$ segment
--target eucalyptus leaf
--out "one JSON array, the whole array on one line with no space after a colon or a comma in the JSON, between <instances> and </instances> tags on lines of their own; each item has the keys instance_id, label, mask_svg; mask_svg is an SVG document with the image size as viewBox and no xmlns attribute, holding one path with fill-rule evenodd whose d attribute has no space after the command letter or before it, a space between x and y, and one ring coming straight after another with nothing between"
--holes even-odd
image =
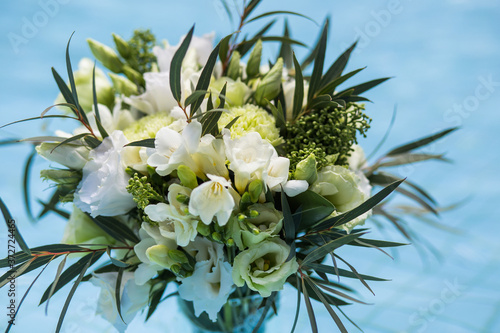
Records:
<instances>
[{"instance_id":1,"label":"eucalyptus leaf","mask_svg":"<svg viewBox=\"0 0 500 333\"><path fill-rule=\"evenodd\" d=\"M170 87L174 98L179 104L181 97L181 73L182 63L187 52L189 45L191 41L194 30L194 24L175 53L172 59L170 69Z\"/></svg>"}]
</instances>

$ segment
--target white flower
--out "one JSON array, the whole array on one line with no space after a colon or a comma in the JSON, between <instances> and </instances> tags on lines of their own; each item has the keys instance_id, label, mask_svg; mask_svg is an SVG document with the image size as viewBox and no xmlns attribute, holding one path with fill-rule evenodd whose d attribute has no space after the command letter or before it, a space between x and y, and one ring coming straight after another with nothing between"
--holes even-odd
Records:
<instances>
[{"instance_id":1,"label":"white flower","mask_svg":"<svg viewBox=\"0 0 500 333\"><path fill-rule=\"evenodd\" d=\"M218 224L222 226L226 224L235 206L235 200L230 192L231 182L222 177L208 174L209 181L203 183L192 191L189 203L189 212L194 215L199 216L204 224L209 225L212 221L213 217L216 216Z\"/></svg>"},{"instance_id":2,"label":"white flower","mask_svg":"<svg viewBox=\"0 0 500 333\"><path fill-rule=\"evenodd\" d=\"M193 63L198 66L204 66L206 63L213 48L213 41L215 36L214 32L209 34L206 34L201 37L196 36L192 36L191 42L185 59L183 62L183 67L193 67ZM166 41L164 49L156 45L153 49L153 53L156 55L159 66L161 72L169 72L172 59L175 53L184 39L184 37L182 37L177 46L171 46Z\"/></svg>"},{"instance_id":3,"label":"white flower","mask_svg":"<svg viewBox=\"0 0 500 333\"><path fill-rule=\"evenodd\" d=\"M161 235L167 238L171 238L176 240L178 246L185 246L189 244L189 242L194 240L197 234L197 229L198 221L193 218L192 216L180 213L175 206L163 203L159 203L155 205L148 205L144 210L150 219L158 223L159 230Z\"/></svg>"},{"instance_id":4,"label":"white flower","mask_svg":"<svg viewBox=\"0 0 500 333\"><path fill-rule=\"evenodd\" d=\"M106 216L113 216L125 214L130 210L136 206L132 196L126 189L130 176L126 174L125 169L126 167L122 161L120 154L123 148L128 142L121 131L114 131L109 137L105 138L101 144L88 155L90 159L83 169L83 177L75 192L74 203L78 208L94 217L99 215Z\"/></svg>"},{"instance_id":5,"label":"white flower","mask_svg":"<svg viewBox=\"0 0 500 333\"><path fill-rule=\"evenodd\" d=\"M271 191L280 192L283 187L283 191L290 197L295 196L307 190L309 186L308 182L304 180L288 180L290 162L288 158L282 157L278 157L277 154L272 158L269 167L267 171L267 179L266 181L268 186Z\"/></svg>"},{"instance_id":6,"label":"white flower","mask_svg":"<svg viewBox=\"0 0 500 333\"><path fill-rule=\"evenodd\" d=\"M177 248L177 245L174 239L164 237L160 232L158 227L149 225L148 223L144 222L139 230L140 242L134 246L135 253L140 261L142 262L135 271L135 282L139 285L143 285L157 274L157 272L171 267L171 265L175 263L168 255L168 251Z\"/></svg>"},{"instance_id":7,"label":"white flower","mask_svg":"<svg viewBox=\"0 0 500 333\"><path fill-rule=\"evenodd\" d=\"M50 143L44 142L36 147L37 153L43 157L50 161L56 162L67 167L71 169L77 170L81 170L85 165L88 161L89 157L89 149L85 146L70 144L66 144L58 146L60 143Z\"/></svg>"},{"instance_id":8,"label":"white flower","mask_svg":"<svg viewBox=\"0 0 500 333\"><path fill-rule=\"evenodd\" d=\"M157 73L150 72L144 73L144 77L146 84L146 89L143 95L126 97L124 100L129 104L141 111L148 114L153 114L161 111L165 112L169 112L177 103L172 94L170 87L170 77L168 72Z\"/></svg>"},{"instance_id":9,"label":"white flower","mask_svg":"<svg viewBox=\"0 0 500 333\"><path fill-rule=\"evenodd\" d=\"M120 289L121 314L124 321L120 318L117 307L115 292L118 272L108 272L110 273L94 274L90 281L96 286L101 288L96 311L96 314L100 314L103 318L110 322L120 332L125 332L127 326L134 318L138 311L142 310L148 303L150 285L137 285L134 281L133 277L134 273L130 272L124 272L122 278Z\"/></svg>"},{"instance_id":10,"label":"white flower","mask_svg":"<svg viewBox=\"0 0 500 333\"><path fill-rule=\"evenodd\" d=\"M95 224L89 216L74 206L69 219L65 226L63 237L60 243L67 244L105 244L112 245L116 243L116 240Z\"/></svg>"},{"instance_id":11,"label":"white flower","mask_svg":"<svg viewBox=\"0 0 500 333\"><path fill-rule=\"evenodd\" d=\"M283 92L285 97L286 109L286 115L288 120L292 120L293 118L293 109L294 97L296 82L295 80L291 80L284 83L283 84ZM306 106L309 87L309 82L304 80L304 94L303 107Z\"/></svg>"},{"instance_id":12,"label":"white flower","mask_svg":"<svg viewBox=\"0 0 500 333\"><path fill-rule=\"evenodd\" d=\"M352 147L353 150L347 160L350 169L356 172L366 167L367 165L367 160L363 149L360 145L354 144Z\"/></svg>"},{"instance_id":13,"label":"white flower","mask_svg":"<svg viewBox=\"0 0 500 333\"><path fill-rule=\"evenodd\" d=\"M370 196L371 187L366 177L361 178L353 172L346 168L336 165L331 165L323 168L319 171L317 180L311 185L310 189L315 192L321 195L331 202L336 208L334 215L347 212L357 207L367 200ZM362 224L371 215L371 211L369 211L341 226L349 233L355 226Z\"/></svg>"},{"instance_id":14,"label":"white flower","mask_svg":"<svg viewBox=\"0 0 500 333\"><path fill-rule=\"evenodd\" d=\"M181 284L178 289L180 297L186 300L193 301L195 315L199 316L204 310L208 315L213 322L217 319L217 314L225 303L233 289L232 270L231 266L228 262L224 260L224 245L212 242L204 238L198 237L187 250L193 252L197 252L196 257L196 262L193 274L189 277L183 279Z\"/></svg>"},{"instance_id":15,"label":"white flower","mask_svg":"<svg viewBox=\"0 0 500 333\"><path fill-rule=\"evenodd\" d=\"M260 135L256 132L251 132L237 139L231 139L230 131L226 129L222 131L225 145L226 156L230 163L229 168L235 173L235 185L237 190L241 193L245 192L246 187L252 180L259 179L266 182L267 171L272 157L276 152L273 146L267 141L262 139Z\"/></svg>"}]
</instances>

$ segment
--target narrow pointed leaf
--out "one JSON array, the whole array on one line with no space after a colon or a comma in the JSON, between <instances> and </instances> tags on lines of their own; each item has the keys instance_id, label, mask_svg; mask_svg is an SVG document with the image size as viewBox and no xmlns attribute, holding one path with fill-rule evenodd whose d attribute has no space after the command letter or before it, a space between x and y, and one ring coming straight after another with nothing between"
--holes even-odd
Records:
<instances>
[{"instance_id":1,"label":"narrow pointed leaf","mask_svg":"<svg viewBox=\"0 0 500 333\"><path fill-rule=\"evenodd\" d=\"M127 144L126 146L133 146L151 148L155 148L155 139L153 138L148 138L150 139L146 139L132 142Z\"/></svg>"},{"instance_id":2,"label":"narrow pointed leaf","mask_svg":"<svg viewBox=\"0 0 500 333\"><path fill-rule=\"evenodd\" d=\"M302 14L290 11L270 11L272 12L267 12L265 13L252 18L245 22L248 24L249 23L269 16L281 14L298 16L306 19L312 22L317 24L313 19L309 17Z\"/></svg>"},{"instance_id":3,"label":"narrow pointed leaf","mask_svg":"<svg viewBox=\"0 0 500 333\"><path fill-rule=\"evenodd\" d=\"M351 54L357 44L357 41L352 45L340 56L337 59L328 70L322 78L320 86L323 87L333 80L339 78L344 70L347 64Z\"/></svg>"},{"instance_id":4,"label":"narrow pointed leaf","mask_svg":"<svg viewBox=\"0 0 500 333\"><path fill-rule=\"evenodd\" d=\"M69 116L61 115L46 115L48 116L38 117L33 117L20 120L16 121L0 126L0 129L14 124L23 122L27 121L38 120L46 118L67 118L79 120L77 119Z\"/></svg>"},{"instance_id":5,"label":"narrow pointed leaf","mask_svg":"<svg viewBox=\"0 0 500 333\"><path fill-rule=\"evenodd\" d=\"M332 94L335 90L335 88L353 76L361 71L367 67L365 67L350 72L333 80L326 84L322 86L321 90L319 91L318 95L328 94Z\"/></svg>"},{"instance_id":6,"label":"narrow pointed leaf","mask_svg":"<svg viewBox=\"0 0 500 333\"><path fill-rule=\"evenodd\" d=\"M319 247L308 254L304 259L301 264L301 266L306 267L310 263L312 263L323 258L330 253L336 249L342 246L351 242L357 238L361 237L364 233L358 234L350 234L339 238L329 242Z\"/></svg>"},{"instance_id":7,"label":"narrow pointed leaf","mask_svg":"<svg viewBox=\"0 0 500 333\"><path fill-rule=\"evenodd\" d=\"M130 241L134 243L138 243L140 241L136 234L127 226L123 223L112 217L102 216L98 216L94 218L91 217L94 222L102 229L112 237L126 244L126 241Z\"/></svg>"},{"instance_id":8,"label":"narrow pointed leaf","mask_svg":"<svg viewBox=\"0 0 500 333\"><path fill-rule=\"evenodd\" d=\"M63 259L58 266L57 272L49 292L45 309L45 314L47 317L48 311L48 307L50 302L50 298L51 298L55 290L56 285L57 285L66 262L67 256L67 254Z\"/></svg>"},{"instance_id":9,"label":"narrow pointed leaf","mask_svg":"<svg viewBox=\"0 0 500 333\"><path fill-rule=\"evenodd\" d=\"M369 90L390 79L392 78L388 77L387 78L383 78L370 81L361 84L348 88L343 91L353 90L352 95L359 95L364 92Z\"/></svg>"},{"instance_id":10,"label":"narrow pointed leaf","mask_svg":"<svg viewBox=\"0 0 500 333\"><path fill-rule=\"evenodd\" d=\"M295 120L302 110L304 97L304 85L302 71L301 67L296 58L293 52L293 59L295 71L295 86L293 104L293 119Z\"/></svg>"},{"instance_id":11,"label":"narrow pointed leaf","mask_svg":"<svg viewBox=\"0 0 500 333\"><path fill-rule=\"evenodd\" d=\"M212 75L213 70L216 63L220 47L220 42L211 53L203 69L199 79L197 83L196 90L199 91L203 91L208 89ZM191 117L195 113L202 103L205 95L199 97L196 101L191 107Z\"/></svg>"},{"instance_id":12,"label":"narrow pointed leaf","mask_svg":"<svg viewBox=\"0 0 500 333\"><path fill-rule=\"evenodd\" d=\"M24 240L19 231L16 225L16 223L9 211L7 207L4 203L2 199L0 197L0 209L4 218L7 228L8 229L10 234L14 234L15 239L22 251L29 255L31 255L31 253L30 249Z\"/></svg>"},{"instance_id":13,"label":"narrow pointed leaf","mask_svg":"<svg viewBox=\"0 0 500 333\"><path fill-rule=\"evenodd\" d=\"M316 319L314 313L307 289L305 286L304 279L302 279L302 292L304 296L305 303L311 327L313 333L318 333L318 331Z\"/></svg>"},{"instance_id":14,"label":"narrow pointed leaf","mask_svg":"<svg viewBox=\"0 0 500 333\"><path fill-rule=\"evenodd\" d=\"M303 70L305 69L313 62L317 55L322 36L322 31L321 31L315 44L314 48L312 48L312 50L308 55L302 62L302 66L301 66ZM328 27L329 25L330 19L331 18L327 17L324 22L323 27Z\"/></svg>"},{"instance_id":15,"label":"narrow pointed leaf","mask_svg":"<svg viewBox=\"0 0 500 333\"><path fill-rule=\"evenodd\" d=\"M445 130L433 135L429 136L423 138L398 147L393 149L385 155L390 156L405 153L414 149L422 147L439 139L458 129L458 127L454 127Z\"/></svg>"},{"instance_id":16,"label":"narrow pointed leaf","mask_svg":"<svg viewBox=\"0 0 500 333\"><path fill-rule=\"evenodd\" d=\"M181 97L181 72L182 64L192 38L194 30L194 25L193 25L173 57L170 68L170 87L174 98L179 104Z\"/></svg>"},{"instance_id":17,"label":"narrow pointed leaf","mask_svg":"<svg viewBox=\"0 0 500 333\"><path fill-rule=\"evenodd\" d=\"M327 43L328 25L326 24L324 25L322 33L318 47L318 50L314 61L314 65L309 87L308 96L308 103L312 100L320 86L323 70Z\"/></svg>"},{"instance_id":18,"label":"narrow pointed leaf","mask_svg":"<svg viewBox=\"0 0 500 333\"><path fill-rule=\"evenodd\" d=\"M103 139L109 136L107 132L102 125L101 119L98 106L97 95L95 81L95 64L94 62L92 81L93 101L95 114L96 122L99 131Z\"/></svg>"},{"instance_id":19,"label":"narrow pointed leaf","mask_svg":"<svg viewBox=\"0 0 500 333\"><path fill-rule=\"evenodd\" d=\"M35 219L32 212L31 206L30 189L31 169L34 159L37 154L36 150L34 149L27 159L25 165L24 169L23 182L23 196L26 213L31 221L34 221Z\"/></svg>"}]
</instances>

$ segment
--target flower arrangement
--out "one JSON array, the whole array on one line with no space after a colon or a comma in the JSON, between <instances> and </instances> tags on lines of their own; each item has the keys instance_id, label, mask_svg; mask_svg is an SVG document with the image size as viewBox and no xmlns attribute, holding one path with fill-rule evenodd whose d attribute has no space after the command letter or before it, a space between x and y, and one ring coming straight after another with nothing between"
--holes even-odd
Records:
<instances>
[{"instance_id":1,"label":"flower arrangement","mask_svg":"<svg viewBox=\"0 0 500 333\"><path fill-rule=\"evenodd\" d=\"M369 289L367 282L376 278L358 273L337 251L344 246L360 246L380 249L404 244L366 238L367 228L359 228L372 215L384 216L411 239L411 235L382 201L395 191L412 199L427 212L438 213L433 199L420 187L384 171L388 167L444 157L414 151L450 133L450 129L395 148L370 165L357 141L358 136L366 136L371 120L365 112L363 93L386 80L378 79L344 89L338 87L363 69L344 72L355 43L330 66L325 66L328 20L323 26L318 41L304 61L298 62L291 45L304 45L290 37L287 23L284 36L267 36L270 23L254 36L241 38L240 33L247 23L283 14L303 16L294 12L278 11L251 16L260 0L245 3L238 31L224 38L213 48L214 35L195 36L193 27L177 45L157 43L154 35L148 30L136 31L130 41L114 34L114 49L89 38L88 42L94 56L109 72L105 73L89 59L81 60L77 71L73 72L68 47L66 56L69 85L53 68L53 74L61 93L55 105L73 113L48 115L49 107L38 118L68 118L82 125L71 133L57 131L57 136L29 138L23 141L35 142L38 155L63 166L42 171L41 177L55 184L54 195L45 208L68 219L61 243L29 249L17 229L13 234L22 250L15 254L15 265L0 277L1 287L11 279L61 259L54 282L48 287L40 303L45 303L66 284L75 280L60 317L56 332L60 329L73 294L81 282L88 281L102 288L98 311L122 332L138 311L147 308L147 318L153 315L169 284L178 284L178 296L188 302L197 325L216 325L218 331L233 332L239 324L229 310L230 300L259 295L258 322L251 328L256 333L267 317L285 283L291 284L305 300L313 331L317 331L311 298L324 304L340 331L346 331L334 308L343 314L340 307L355 299L330 277L357 278ZM280 55L263 66L262 51L266 42L281 43ZM74 207L68 215L59 205L71 202ZM5 221L11 220L7 207L0 201ZM78 260L66 269L66 262L75 258L69 254L79 254ZM9 267L11 259L0 260L0 267ZM337 268L337 261L346 265L347 269ZM330 255L334 265L323 260Z\"/></svg>"}]
</instances>

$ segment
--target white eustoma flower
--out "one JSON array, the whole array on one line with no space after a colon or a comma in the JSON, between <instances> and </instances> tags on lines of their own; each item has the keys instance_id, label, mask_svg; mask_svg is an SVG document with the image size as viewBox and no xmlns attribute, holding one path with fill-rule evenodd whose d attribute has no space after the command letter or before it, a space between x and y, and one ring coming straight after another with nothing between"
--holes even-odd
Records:
<instances>
[{"instance_id":1,"label":"white eustoma flower","mask_svg":"<svg viewBox=\"0 0 500 333\"><path fill-rule=\"evenodd\" d=\"M125 190L130 177L125 171L126 167L123 162L120 155L124 145L129 143L121 131L114 131L95 149L90 152L89 157L89 161L83 169L83 175L82 180L78 186L74 198L74 203L78 208L94 217L99 215L106 216L113 216L125 214L130 210L136 206L132 195Z\"/></svg>"},{"instance_id":2,"label":"white eustoma flower","mask_svg":"<svg viewBox=\"0 0 500 333\"><path fill-rule=\"evenodd\" d=\"M230 191L231 187L230 181L218 176L208 174L209 181L203 183L192 191L189 203L189 211L192 215L199 216L204 224L209 225L212 221L214 216L217 217L217 221L220 226L222 226L226 224L235 206L235 201Z\"/></svg>"},{"instance_id":3,"label":"white eustoma flower","mask_svg":"<svg viewBox=\"0 0 500 333\"><path fill-rule=\"evenodd\" d=\"M232 139L229 130L223 129L223 137L225 145L225 150L228 161L230 162L229 169L233 171L235 176L235 185L237 190L241 193L245 192L246 187L252 180L259 179L266 183L267 171L272 158L276 152L273 146L267 141L262 139L259 133L255 132L251 132L239 138Z\"/></svg>"},{"instance_id":4,"label":"white eustoma flower","mask_svg":"<svg viewBox=\"0 0 500 333\"><path fill-rule=\"evenodd\" d=\"M139 285L143 285L152 278L160 271L170 268L175 262L169 258L168 251L177 248L177 245L174 239L164 237L157 226L152 226L144 221L139 232L140 242L134 246L134 251L141 263L135 271L135 282Z\"/></svg>"},{"instance_id":5,"label":"white eustoma flower","mask_svg":"<svg viewBox=\"0 0 500 333\"><path fill-rule=\"evenodd\" d=\"M150 219L158 223L160 234L165 237L175 239L178 246L187 246L189 242L194 240L197 234L197 230L198 220L194 219L194 217L188 214L183 214L179 212L175 206L163 203L159 203L155 205L148 205L144 210Z\"/></svg>"},{"instance_id":6,"label":"white eustoma flower","mask_svg":"<svg viewBox=\"0 0 500 333\"><path fill-rule=\"evenodd\" d=\"M185 250L196 253L196 262L193 274L189 277L183 279L181 284L178 289L179 294L184 300L193 301L195 315L199 316L204 310L208 315L213 322L217 319L217 314L226 302L233 289L232 269L230 263L224 260L224 245L212 242L204 238L199 237Z\"/></svg>"},{"instance_id":7,"label":"white eustoma flower","mask_svg":"<svg viewBox=\"0 0 500 333\"><path fill-rule=\"evenodd\" d=\"M120 332L125 332L127 326L134 318L138 311L142 310L148 303L150 285L142 285L137 285L134 280L134 273L130 272L124 272L122 278L120 289L120 301L122 320L119 315L116 300L115 292L118 272L108 272L110 273L94 274L90 281L94 285L101 288L98 301L96 312L109 322Z\"/></svg>"},{"instance_id":8,"label":"white eustoma flower","mask_svg":"<svg viewBox=\"0 0 500 333\"><path fill-rule=\"evenodd\" d=\"M267 171L267 177L266 181L268 186L271 191L280 192L282 188L285 193L290 197L295 196L307 190L309 186L308 182L304 180L288 180L289 172L290 160L284 157L280 157L276 154L272 159L270 163L269 167Z\"/></svg>"}]
</instances>

